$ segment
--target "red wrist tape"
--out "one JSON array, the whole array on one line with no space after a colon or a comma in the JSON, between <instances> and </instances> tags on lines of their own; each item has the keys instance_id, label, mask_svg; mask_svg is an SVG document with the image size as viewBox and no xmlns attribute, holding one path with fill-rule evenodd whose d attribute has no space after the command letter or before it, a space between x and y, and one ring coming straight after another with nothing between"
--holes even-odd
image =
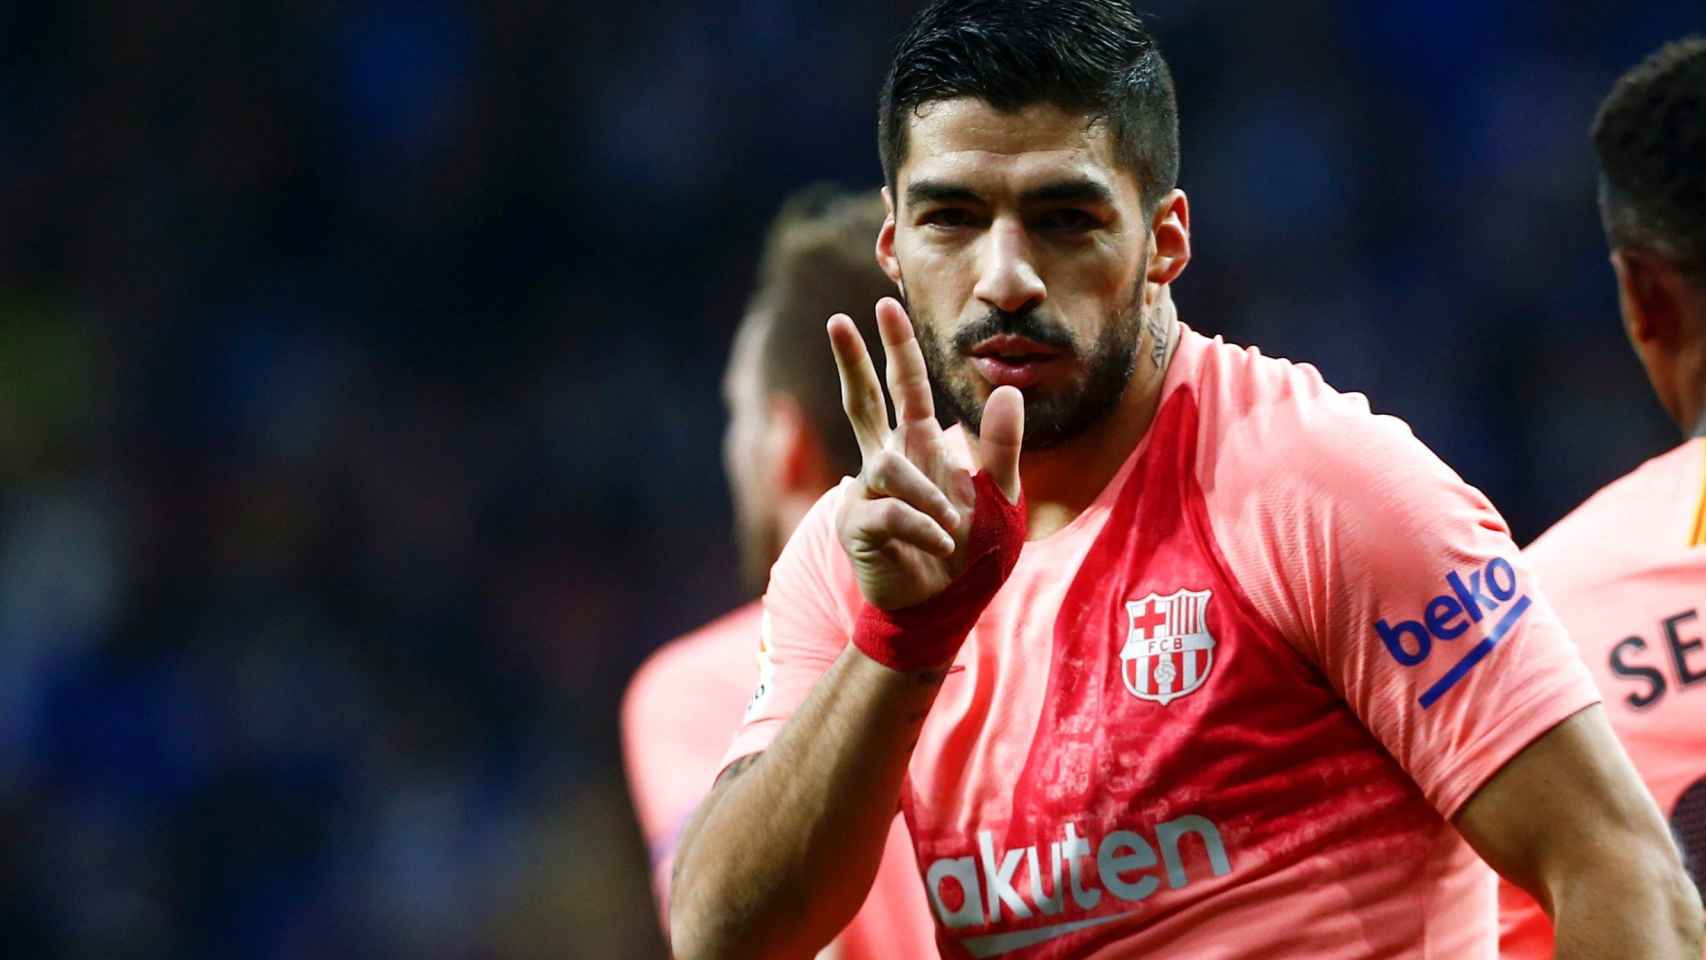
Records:
<instances>
[{"instance_id":1,"label":"red wrist tape","mask_svg":"<svg viewBox=\"0 0 1706 960\"><path fill-rule=\"evenodd\" d=\"M884 610L865 602L853 628L852 643L868 657L892 669L905 672L946 666L951 662L984 609L1008 577L1016 563L1025 540L1027 507L1022 490L1019 502L1011 505L988 474L980 472L973 477L976 499L967 546L969 561L965 570L941 594L900 610Z\"/></svg>"}]
</instances>

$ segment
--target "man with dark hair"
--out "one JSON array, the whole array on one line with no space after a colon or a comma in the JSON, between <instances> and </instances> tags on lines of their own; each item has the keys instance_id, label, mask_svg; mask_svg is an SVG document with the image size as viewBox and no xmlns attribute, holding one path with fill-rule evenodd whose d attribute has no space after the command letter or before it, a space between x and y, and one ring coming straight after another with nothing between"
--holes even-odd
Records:
<instances>
[{"instance_id":1,"label":"man with dark hair","mask_svg":"<svg viewBox=\"0 0 1706 960\"><path fill-rule=\"evenodd\" d=\"M853 912L877 864L877 844L897 804L905 812L945 956L1370 958L1490 956L1498 934L1490 878L1471 849L1552 907L1563 957L1681 957L1699 949L1700 909L1655 807L1615 742L1588 676L1492 507L1395 421L1326 386L1315 371L1208 339L1179 323L1168 288L1190 260L1189 205L1176 185L1177 135L1170 79L1152 37L1119 0L937 0L901 41L881 100L888 217L877 239L878 259L903 295L876 304L895 416L891 425L870 357L846 315L828 325L863 466L808 513L773 569L767 596L766 682L682 844L670 922L678 958L807 956ZM945 433L934 420L937 397L962 425Z\"/></svg>"},{"instance_id":2,"label":"man with dark hair","mask_svg":"<svg viewBox=\"0 0 1706 960\"><path fill-rule=\"evenodd\" d=\"M723 457L734 500L742 579L756 596L789 533L819 497L842 476L858 472L861 454L842 413L832 358L823 341L822 317L892 294L895 286L877 267L871 245L885 218L877 191L852 195L820 185L790 197L769 231L758 273L758 287L735 339L722 384L729 415ZM659 904L667 904L675 844L684 821L709 788L753 690L752 678L761 638L761 608L755 601L661 648L635 673L622 707L623 745L632 798L650 850ZM904 825L895 817L886 842L887 855L863 907L824 955L839 960L877 960L931 950L932 928ZM875 343L874 321L858 332Z\"/></svg>"},{"instance_id":3,"label":"man with dark hair","mask_svg":"<svg viewBox=\"0 0 1706 960\"><path fill-rule=\"evenodd\" d=\"M1663 407L1688 439L1604 488L1535 541L1524 554L1547 588L1606 700L1610 722L1671 825L1697 886L1706 885L1706 692L1706 510L1706 39L1695 38L1666 45L1619 79L1599 109L1591 135L1600 171L1600 206L1617 281L1623 325ZM1505 883L1501 897L1501 955L1519 959L1552 957L1553 935L1545 914L1529 895Z\"/></svg>"}]
</instances>

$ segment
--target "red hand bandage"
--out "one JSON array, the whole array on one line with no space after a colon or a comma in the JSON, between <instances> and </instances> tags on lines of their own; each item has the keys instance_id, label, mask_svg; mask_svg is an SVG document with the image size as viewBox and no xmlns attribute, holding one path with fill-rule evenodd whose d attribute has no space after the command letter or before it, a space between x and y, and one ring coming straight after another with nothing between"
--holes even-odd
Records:
<instances>
[{"instance_id":1,"label":"red hand bandage","mask_svg":"<svg viewBox=\"0 0 1706 960\"><path fill-rule=\"evenodd\" d=\"M976 499L967 546L969 561L965 570L941 594L909 607L890 611L865 603L854 625L852 643L867 656L892 669L904 672L948 666L980 615L1013 570L1025 540L1027 505L1022 490L1019 502L1011 505L986 472L973 476Z\"/></svg>"}]
</instances>

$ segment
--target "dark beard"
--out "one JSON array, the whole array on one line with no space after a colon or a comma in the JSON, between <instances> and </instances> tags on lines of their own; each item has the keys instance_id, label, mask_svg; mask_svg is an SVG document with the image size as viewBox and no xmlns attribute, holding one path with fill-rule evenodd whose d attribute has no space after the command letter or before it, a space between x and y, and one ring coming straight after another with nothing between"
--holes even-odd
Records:
<instances>
[{"instance_id":1,"label":"dark beard","mask_svg":"<svg viewBox=\"0 0 1706 960\"><path fill-rule=\"evenodd\" d=\"M973 437L978 434L984 407L965 352L982 340L1001 334L1017 335L1083 358L1087 373L1082 383L1050 388L1033 387L1023 390L1025 421L1023 448L1027 451L1051 449L1077 437L1104 419L1116 408L1134 375L1142 316L1141 287L1134 292L1128 307L1108 324L1087 351L1080 347L1066 328L1033 308L1017 313L994 310L980 320L955 333L951 344L943 344L930 323L901 297L917 327L918 341L926 362L939 418L957 420Z\"/></svg>"}]
</instances>

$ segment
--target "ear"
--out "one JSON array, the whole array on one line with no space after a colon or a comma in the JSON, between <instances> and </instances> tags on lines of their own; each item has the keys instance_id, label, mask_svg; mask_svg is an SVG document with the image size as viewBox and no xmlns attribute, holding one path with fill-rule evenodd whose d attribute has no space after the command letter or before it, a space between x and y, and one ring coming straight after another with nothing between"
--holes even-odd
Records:
<instances>
[{"instance_id":1,"label":"ear","mask_svg":"<svg viewBox=\"0 0 1706 960\"><path fill-rule=\"evenodd\" d=\"M1151 284L1168 285L1181 274L1191 258L1190 235L1190 217L1188 199L1182 190L1174 189L1165 196L1157 206L1151 220L1150 227L1154 242L1147 271L1147 279Z\"/></svg>"},{"instance_id":2,"label":"ear","mask_svg":"<svg viewBox=\"0 0 1706 960\"><path fill-rule=\"evenodd\" d=\"M1694 363L1688 358L1698 356L1698 348L1690 343L1693 326L1688 320L1688 280L1666 258L1639 248L1625 247L1612 252L1611 261L1617 277L1619 305L1628 338L1662 407L1685 433L1695 430L1699 418L1697 409L1691 403Z\"/></svg>"},{"instance_id":3,"label":"ear","mask_svg":"<svg viewBox=\"0 0 1706 960\"><path fill-rule=\"evenodd\" d=\"M1626 332L1632 344L1640 351L1674 344L1680 332L1681 318L1673 267L1647 251L1633 248L1619 248L1610 257L1617 279L1619 304Z\"/></svg>"},{"instance_id":4,"label":"ear","mask_svg":"<svg viewBox=\"0 0 1706 960\"><path fill-rule=\"evenodd\" d=\"M813 500L832 483L825 482L826 455L805 411L796 398L783 392L771 392L766 399L766 423L763 440L764 459L770 474L768 488L780 496L802 492Z\"/></svg>"},{"instance_id":5,"label":"ear","mask_svg":"<svg viewBox=\"0 0 1706 960\"><path fill-rule=\"evenodd\" d=\"M900 288L902 282L900 265L894 249L896 226L896 213L893 195L889 187L885 186L881 191L885 206L885 219L876 241L875 253L877 263L886 275Z\"/></svg>"}]
</instances>

